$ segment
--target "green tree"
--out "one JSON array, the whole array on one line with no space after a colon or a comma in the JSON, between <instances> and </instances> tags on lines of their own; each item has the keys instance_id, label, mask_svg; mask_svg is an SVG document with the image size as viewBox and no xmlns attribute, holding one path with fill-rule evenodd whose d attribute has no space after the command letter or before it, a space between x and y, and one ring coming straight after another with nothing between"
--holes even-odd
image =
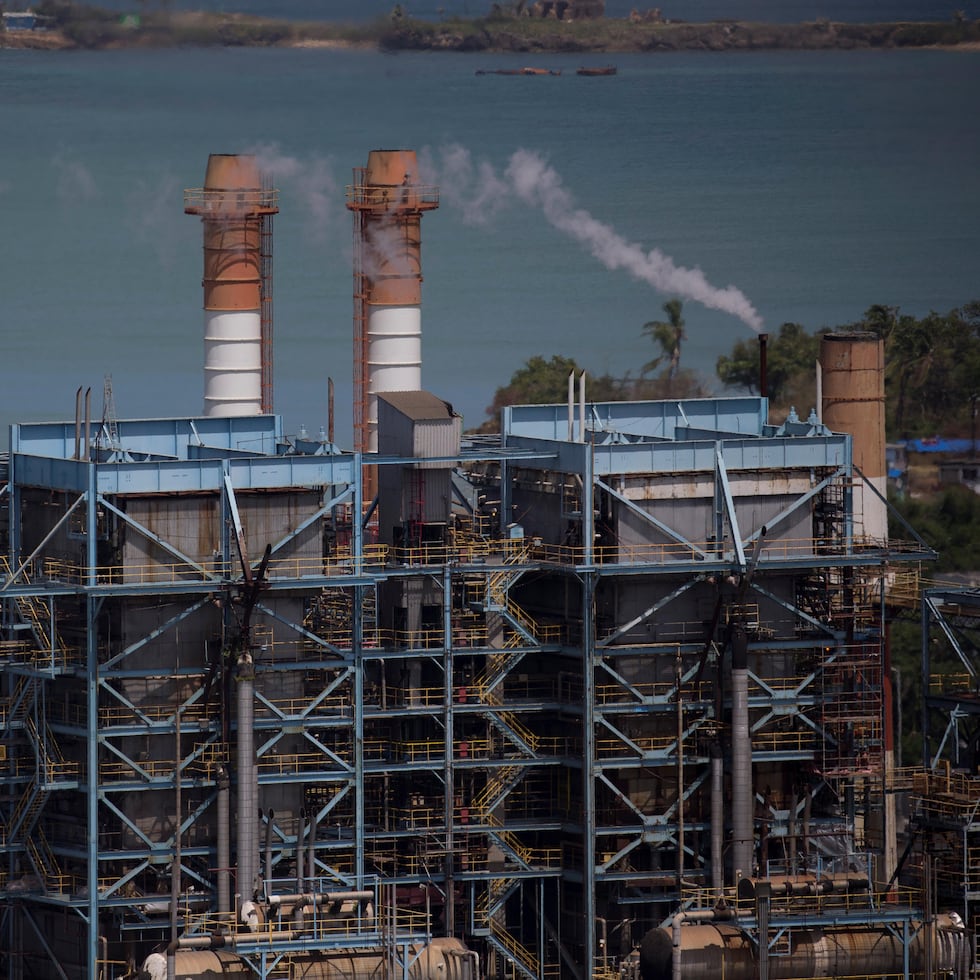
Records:
<instances>
[{"instance_id":1,"label":"green tree","mask_svg":"<svg viewBox=\"0 0 980 980\"><path fill-rule=\"evenodd\" d=\"M965 434L970 414L972 395L977 391L980 374L980 303L974 301L943 315L932 312L921 318L902 313L895 307L873 306L851 328L874 332L885 340L885 353L887 428L893 437L944 434Z\"/></svg>"},{"instance_id":2,"label":"green tree","mask_svg":"<svg viewBox=\"0 0 980 980\"><path fill-rule=\"evenodd\" d=\"M682 313L682 300L673 297L662 306L668 319L647 322L642 328L642 332L648 335L661 349L661 354L645 364L643 368L643 374L655 371L665 359L670 358L667 370L667 381L673 381L678 375L682 342L686 339L685 322Z\"/></svg>"},{"instance_id":3,"label":"green tree","mask_svg":"<svg viewBox=\"0 0 980 980\"><path fill-rule=\"evenodd\" d=\"M582 370L574 359L555 354L547 361L541 354L532 357L512 375L509 382L496 390L492 403L487 408L488 420L480 426L480 431L490 432L498 431L501 408L509 405L528 404L563 403L567 400L569 374L580 375ZM632 386L629 381L620 381L607 374L593 376L587 374L587 394L591 401L621 400L631 396ZM574 397L578 397L577 380Z\"/></svg>"}]
</instances>

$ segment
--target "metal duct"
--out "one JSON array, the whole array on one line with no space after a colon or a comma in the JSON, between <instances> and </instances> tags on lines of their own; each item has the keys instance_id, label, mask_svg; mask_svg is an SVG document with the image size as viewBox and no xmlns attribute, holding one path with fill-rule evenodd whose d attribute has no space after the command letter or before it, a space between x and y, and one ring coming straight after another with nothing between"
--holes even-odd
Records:
<instances>
[{"instance_id":1,"label":"metal duct","mask_svg":"<svg viewBox=\"0 0 980 980\"><path fill-rule=\"evenodd\" d=\"M810 928L792 930L792 953L769 957L769 980L788 980L801 977L808 978L905 975L902 936L883 925L870 927ZM717 923L679 926L679 944L676 948L670 929L654 928L642 940L640 951L640 976L644 980L701 980L705 977L723 977L727 980L758 980L758 964L754 946L747 933L733 924ZM934 944L934 969L937 973L965 980L969 970L964 969L969 943L969 936L958 919L951 916L938 916ZM922 974L927 950L926 930L916 921L910 933L909 952L909 974Z\"/></svg>"},{"instance_id":2,"label":"metal duct","mask_svg":"<svg viewBox=\"0 0 980 980\"><path fill-rule=\"evenodd\" d=\"M278 211L276 191L263 187L255 158L247 155L212 154L209 159L203 188L185 190L185 212L202 217L204 249L205 371L204 414L210 416L257 414L263 411L263 364L272 351L264 349L262 316L263 292L262 259L263 223Z\"/></svg>"},{"instance_id":3,"label":"metal duct","mask_svg":"<svg viewBox=\"0 0 980 980\"><path fill-rule=\"evenodd\" d=\"M753 861L754 849L752 751L749 729L747 639L744 629L735 625L732 635L732 745L731 749L732 765L732 783L733 875L737 879L738 875L751 876L753 872Z\"/></svg>"},{"instance_id":4,"label":"metal duct","mask_svg":"<svg viewBox=\"0 0 980 980\"><path fill-rule=\"evenodd\" d=\"M854 489L854 511L856 520L863 518L863 535L878 542L887 542L887 509L884 499L886 492L884 371L884 341L872 333L825 334L821 341L820 358L822 382L822 422L833 431L849 433L853 436L852 461L879 494L857 483Z\"/></svg>"},{"instance_id":5,"label":"metal duct","mask_svg":"<svg viewBox=\"0 0 980 980\"><path fill-rule=\"evenodd\" d=\"M254 667L250 655L244 654L238 661L235 678L237 685L237 766L238 770L237 793L237 889L243 903L253 898L258 872L258 793L254 743Z\"/></svg>"},{"instance_id":6,"label":"metal duct","mask_svg":"<svg viewBox=\"0 0 980 980\"><path fill-rule=\"evenodd\" d=\"M354 396L355 450L377 452L377 392L421 390L421 218L424 212L438 208L438 189L420 185L416 153L411 150L378 150L370 151L366 168L355 170L355 183L348 189L347 206L355 215L355 373Z\"/></svg>"}]
</instances>

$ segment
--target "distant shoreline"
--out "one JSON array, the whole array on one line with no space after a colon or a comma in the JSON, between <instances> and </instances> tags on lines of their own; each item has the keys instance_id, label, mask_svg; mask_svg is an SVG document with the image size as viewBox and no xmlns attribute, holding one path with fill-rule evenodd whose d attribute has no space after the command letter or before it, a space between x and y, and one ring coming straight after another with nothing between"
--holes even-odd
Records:
<instances>
[{"instance_id":1,"label":"distant shoreline","mask_svg":"<svg viewBox=\"0 0 980 980\"><path fill-rule=\"evenodd\" d=\"M358 49L393 51L442 51L493 54L518 53L527 55L649 53L676 51L830 50L924 48L980 51L980 21L912 22L857 24L821 20L798 24L771 24L737 21L719 21L700 24L605 18L574 22L508 17L431 22L389 17L362 26L327 22L288 22L250 16L197 13L148 14L141 19L123 18L97 8L85 8L85 14L72 14L42 30L10 30L0 33L0 48L55 50L228 46Z\"/></svg>"}]
</instances>

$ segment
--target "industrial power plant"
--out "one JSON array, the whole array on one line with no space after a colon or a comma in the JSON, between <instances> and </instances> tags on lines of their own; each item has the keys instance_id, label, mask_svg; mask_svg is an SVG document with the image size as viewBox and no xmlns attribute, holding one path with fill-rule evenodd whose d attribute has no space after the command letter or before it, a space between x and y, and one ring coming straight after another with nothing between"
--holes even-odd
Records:
<instances>
[{"instance_id":1,"label":"industrial power plant","mask_svg":"<svg viewBox=\"0 0 980 980\"><path fill-rule=\"evenodd\" d=\"M885 486L883 343L872 334L829 334L822 340L817 405L771 420L760 337L760 396L594 403L585 376L570 376L566 401L504 408L499 436L466 436L453 406L422 387L421 219L440 204L411 150L374 150L346 192L354 230L353 450L339 449L332 432L287 434L273 400L272 227L281 199L251 155L211 155L203 186L185 191L184 210L203 225L204 403L200 416L117 419L107 382L99 411L80 387L73 420L14 424L0 474L0 973L9 980L799 980L809 978L980 979L980 751L962 736L978 709L979 590L923 588L919 565L935 556L913 532L890 538ZM925 746L918 766L898 765L888 622L904 608L922 615Z\"/></svg>"}]
</instances>

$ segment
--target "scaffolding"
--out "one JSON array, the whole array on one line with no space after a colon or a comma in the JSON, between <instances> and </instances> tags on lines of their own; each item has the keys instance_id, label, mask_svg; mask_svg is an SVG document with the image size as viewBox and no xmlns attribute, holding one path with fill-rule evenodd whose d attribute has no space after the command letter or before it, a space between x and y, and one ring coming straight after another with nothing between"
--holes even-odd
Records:
<instances>
[{"instance_id":1,"label":"scaffolding","mask_svg":"<svg viewBox=\"0 0 980 980\"><path fill-rule=\"evenodd\" d=\"M190 948L223 931L258 977L299 977L301 957L369 946L406 959L435 935L461 940L478 953L484 976L536 979L606 975L628 960L639 938L697 893L735 887L737 875L857 873L883 887L893 872L880 802L887 774L882 663L882 598L889 568L929 556L920 544L865 539L850 510L850 438L809 422L769 426L764 398L594 406L581 443L567 440L563 405L507 409L501 446L464 445L441 476L423 456L379 457L381 541L364 542L361 457L328 451L282 453L281 421L273 416L120 422L114 456L70 459L71 425L14 426L6 483L8 551L3 571L2 810L1 961L14 979L55 960L67 976L120 978L177 934ZM321 924L314 907L301 949L271 912L255 934L241 918L242 903L288 893L371 893L375 920L357 902ZM388 503L386 470L399 475L404 512ZM879 913L866 899L848 911L868 922ZM233 803L239 830L223 835ZM733 736L748 731L747 758Z\"/></svg>"}]
</instances>

